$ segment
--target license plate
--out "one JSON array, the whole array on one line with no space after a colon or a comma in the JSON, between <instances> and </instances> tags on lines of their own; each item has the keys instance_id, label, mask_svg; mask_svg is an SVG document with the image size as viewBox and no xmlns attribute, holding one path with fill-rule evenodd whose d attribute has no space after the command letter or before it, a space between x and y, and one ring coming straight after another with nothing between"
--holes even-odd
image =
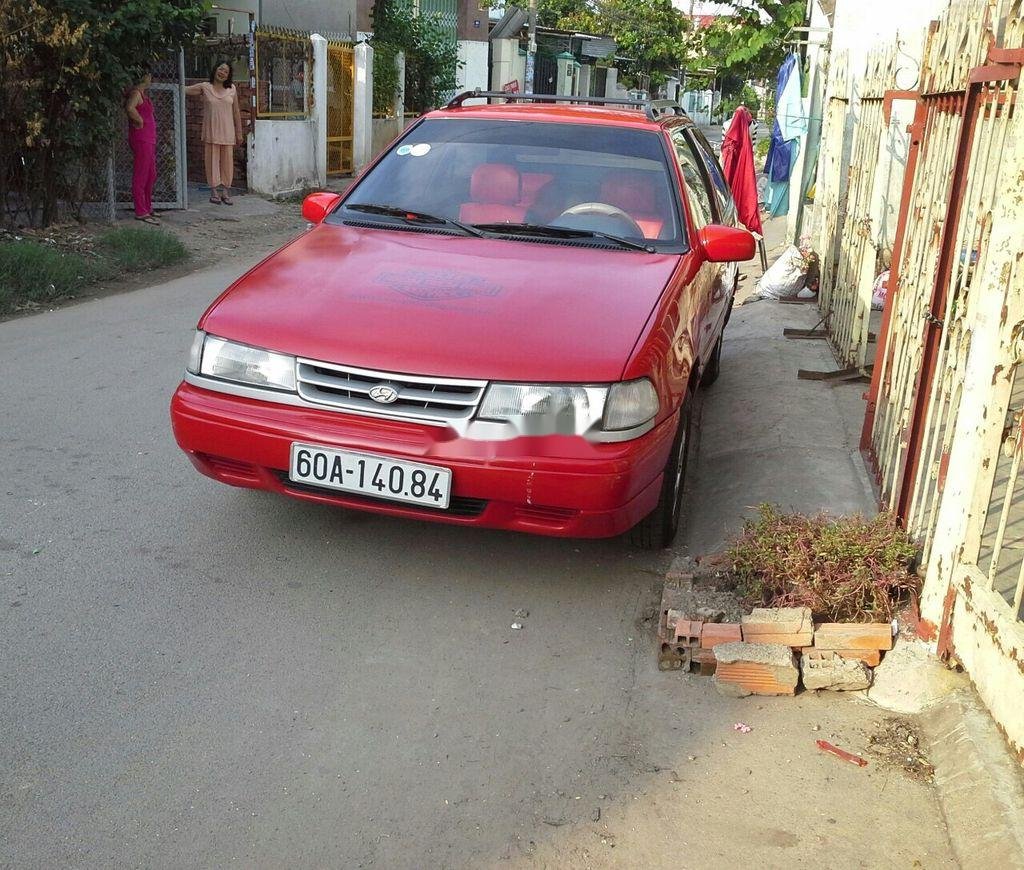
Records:
<instances>
[{"instance_id":1,"label":"license plate","mask_svg":"<svg viewBox=\"0 0 1024 870\"><path fill-rule=\"evenodd\" d=\"M297 443L292 443L289 476L291 481L347 492L356 493L373 497L443 509L449 507L452 473L448 468L394 459L389 457Z\"/></svg>"}]
</instances>

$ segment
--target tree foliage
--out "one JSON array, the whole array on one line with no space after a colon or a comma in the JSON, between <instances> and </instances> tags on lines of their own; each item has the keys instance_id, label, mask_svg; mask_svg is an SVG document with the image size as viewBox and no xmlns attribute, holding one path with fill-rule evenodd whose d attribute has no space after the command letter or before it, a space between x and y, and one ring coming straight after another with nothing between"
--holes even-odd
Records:
<instances>
[{"instance_id":1,"label":"tree foliage","mask_svg":"<svg viewBox=\"0 0 1024 870\"><path fill-rule=\"evenodd\" d=\"M96 160L105 153L118 125L124 123L122 106L125 89L137 77L141 67L195 34L209 5L203 0L23 0L0 3L0 204L7 221L25 215L31 225L47 225L55 219L60 201L75 197L75 170Z\"/></svg>"},{"instance_id":2,"label":"tree foliage","mask_svg":"<svg viewBox=\"0 0 1024 870\"><path fill-rule=\"evenodd\" d=\"M688 55L691 31L691 21L672 5L671 0L539 0L538 19L543 25L612 36L617 41L617 55L629 59L622 64L625 80L649 76L653 85L663 82L667 74L683 66Z\"/></svg>"},{"instance_id":3,"label":"tree foliage","mask_svg":"<svg viewBox=\"0 0 1024 870\"><path fill-rule=\"evenodd\" d=\"M786 55L786 39L792 28L803 23L806 11L805 0L750 0L744 6L734 5L728 17L721 17L709 26L700 30L696 46L698 66L716 68L721 73L733 75L738 81L773 77Z\"/></svg>"},{"instance_id":4,"label":"tree foliage","mask_svg":"<svg viewBox=\"0 0 1024 870\"><path fill-rule=\"evenodd\" d=\"M457 82L457 72L461 65L458 57L457 42L432 14L418 14L412 0L376 0L372 12L375 52L380 45L385 46L385 51L402 51L405 58L405 107L420 112L437 107L448 93L455 89ZM379 90L375 85L374 104L382 107L393 103L397 90L397 77L394 85L387 84Z\"/></svg>"}]
</instances>

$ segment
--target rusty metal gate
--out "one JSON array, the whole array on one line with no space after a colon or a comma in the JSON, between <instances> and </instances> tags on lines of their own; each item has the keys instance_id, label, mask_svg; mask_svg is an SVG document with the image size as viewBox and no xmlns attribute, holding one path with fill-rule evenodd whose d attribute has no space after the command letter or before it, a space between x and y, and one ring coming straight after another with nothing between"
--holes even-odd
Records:
<instances>
[{"instance_id":1,"label":"rusty metal gate","mask_svg":"<svg viewBox=\"0 0 1024 870\"><path fill-rule=\"evenodd\" d=\"M838 250L837 263L829 268L828 294L823 304L830 339L837 357L845 365L863 370L868 364L869 327L874 276L880 271L878 260L885 239L879 239L880 222L874 212L876 178L885 176L878 172L884 155L883 145L887 128L883 110L885 93L891 89L895 77L896 45L887 45L869 52L865 73L860 82L859 118L855 130L846 188L846 201L840 226L842 244L833 245L833 251Z\"/></svg>"},{"instance_id":2,"label":"rusty metal gate","mask_svg":"<svg viewBox=\"0 0 1024 870\"><path fill-rule=\"evenodd\" d=\"M328 64L327 75L327 174L332 175L350 174L353 170L354 69L354 50L350 43L329 42L327 49Z\"/></svg>"},{"instance_id":3,"label":"rusty metal gate","mask_svg":"<svg viewBox=\"0 0 1024 870\"><path fill-rule=\"evenodd\" d=\"M822 161L815 198L816 209L821 215L821 226L817 247L821 257L821 271L819 297L819 306L823 312L829 312L834 304L832 299L836 278L837 247L844 206L843 191L843 179L846 163L846 127L849 102L848 58L844 51L831 58L828 75L825 108L822 132Z\"/></svg>"},{"instance_id":4,"label":"rusty metal gate","mask_svg":"<svg viewBox=\"0 0 1024 870\"><path fill-rule=\"evenodd\" d=\"M894 248L889 294L869 397L870 445L883 497L915 535L926 537L938 481L928 470L921 480L922 488L912 500L922 443L927 440L926 413L931 393L931 380L936 372L946 303L956 303L957 293L947 293L955 229L959 223L961 199L951 194L968 176L962 133L969 71L983 62L992 34L986 3L956 3L930 28L923 58L920 89L903 194L910 207L902 211Z\"/></svg>"},{"instance_id":5,"label":"rusty metal gate","mask_svg":"<svg viewBox=\"0 0 1024 870\"><path fill-rule=\"evenodd\" d=\"M862 442L876 467L883 497L922 544L926 576L921 613L938 627L939 653L957 656L1024 762L1024 544L1024 370L1024 267L1020 229L1024 212L1024 104L1019 97L1024 56L1023 0L953 3L928 32L890 282Z\"/></svg>"}]
</instances>

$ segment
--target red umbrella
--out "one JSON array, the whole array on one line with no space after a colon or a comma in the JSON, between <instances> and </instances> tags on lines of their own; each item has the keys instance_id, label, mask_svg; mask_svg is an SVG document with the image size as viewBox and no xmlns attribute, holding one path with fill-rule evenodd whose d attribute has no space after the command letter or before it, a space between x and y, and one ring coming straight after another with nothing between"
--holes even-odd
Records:
<instances>
[{"instance_id":1,"label":"red umbrella","mask_svg":"<svg viewBox=\"0 0 1024 870\"><path fill-rule=\"evenodd\" d=\"M736 110L722 144L721 153L722 165L725 177L735 200L740 221L752 232L763 235L763 231L759 211L753 148L750 135L751 114L745 106L740 106Z\"/></svg>"}]
</instances>

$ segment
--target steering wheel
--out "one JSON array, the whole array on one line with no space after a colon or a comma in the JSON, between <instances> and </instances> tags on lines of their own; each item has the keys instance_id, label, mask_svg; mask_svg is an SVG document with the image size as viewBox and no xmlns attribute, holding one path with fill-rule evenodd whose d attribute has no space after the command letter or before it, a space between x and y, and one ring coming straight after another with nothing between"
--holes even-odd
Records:
<instances>
[{"instance_id":1,"label":"steering wheel","mask_svg":"<svg viewBox=\"0 0 1024 870\"><path fill-rule=\"evenodd\" d=\"M608 203L596 202L585 202L573 206L563 211L551 225L575 229L580 229L639 238L644 238L644 232L637 222L625 211Z\"/></svg>"}]
</instances>

